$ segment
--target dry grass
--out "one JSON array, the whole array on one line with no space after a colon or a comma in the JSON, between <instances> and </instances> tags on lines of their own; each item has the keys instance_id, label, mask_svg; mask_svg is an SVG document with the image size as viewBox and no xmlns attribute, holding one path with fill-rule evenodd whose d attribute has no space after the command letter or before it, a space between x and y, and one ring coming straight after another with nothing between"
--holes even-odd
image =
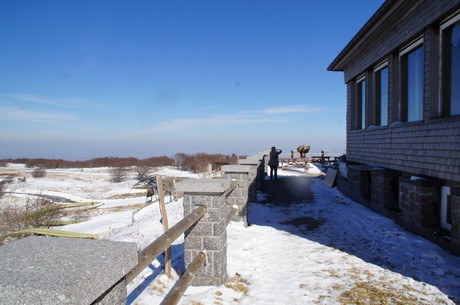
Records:
<instances>
[{"instance_id":1,"label":"dry grass","mask_svg":"<svg viewBox=\"0 0 460 305\"><path fill-rule=\"evenodd\" d=\"M356 282L353 288L340 294L339 301L343 304L366 305L428 305L432 304L431 301L425 300L425 301L411 295L410 292L414 290L409 287L401 287L404 289L395 289L395 287L388 286L383 283L363 282Z\"/></svg>"},{"instance_id":2,"label":"dry grass","mask_svg":"<svg viewBox=\"0 0 460 305\"><path fill-rule=\"evenodd\" d=\"M246 296L249 292L249 286L248 288L249 283L246 279L242 278L240 274L236 273L236 275L228 280L228 281L225 285L226 288L229 288L242 293Z\"/></svg>"},{"instance_id":3,"label":"dry grass","mask_svg":"<svg viewBox=\"0 0 460 305\"><path fill-rule=\"evenodd\" d=\"M150 291L155 292L159 295L162 295L166 293L168 288L166 284L165 283L160 280L162 279L157 279L149 288Z\"/></svg>"},{"instance_id":4,"label":"dry grass","mask_svg":"<svg viewBox=\"0 0 460 305\"><path fill-rule=\"evenodd\" d=\"M146 196L146 191L142 191L144 192L138 192L119 194L111 196L107 199L124 199L135 198L139 197Z\"/></svg>"}]
</instances>

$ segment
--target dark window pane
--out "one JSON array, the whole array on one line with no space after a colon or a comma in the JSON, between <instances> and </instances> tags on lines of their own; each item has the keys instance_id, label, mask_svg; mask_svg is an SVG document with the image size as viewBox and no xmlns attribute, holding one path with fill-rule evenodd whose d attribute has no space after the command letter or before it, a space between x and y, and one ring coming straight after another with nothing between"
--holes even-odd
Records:
<instances>
[{"instance_id":1,"label":"dark window pane","mask_svg":"<svg viewBox=\"0 0 460 305\"><path fill-rule=\"evenodd\" d=\"M423 94L424 72L424 55L423 48L421 47L407 54L407 121L415 121L423 119Z\"/></svg>"},{"instance_id":2,"label":"dark window pane","mask_svg":"<svg viewBox=\"0 0 460 305\"><path fill-rule=\"evenodd\" d=\"M366 101L365 95L366 89L365 91L366 84L364 79L361 83L361 93L360 91L361 97L361 111L362 109L361 116L361 129L365 129L366 126L365 121L366 115L365 117L366 109L365 105L366 105L365 101Z\"/></svg>"},{"instance_id":3,"label":"dark window pane","mask_svg":"<svg viewBox=\"0 0 460 305\"><path fill-rule=\"evenodd\" d=\"M380 101L380 125L383 126L387 125L388 119L388 69L387 67L382 69L379 71L379 75L380 83L379 82L380 89L379 87L380 95L379 97Z\"/></svg>"},{"instance_id":4,"label":"dark window pane","mask_svg":"<svg viewBox=\"0 0 460 305\"><path fill-rule=\"evenodd\" d=\"M450 99L450 115L460 114L460 25L456 24L452 29L450 42L451 48L451 82L450 86L451 90Z\"/></svg>"}]
</instances>

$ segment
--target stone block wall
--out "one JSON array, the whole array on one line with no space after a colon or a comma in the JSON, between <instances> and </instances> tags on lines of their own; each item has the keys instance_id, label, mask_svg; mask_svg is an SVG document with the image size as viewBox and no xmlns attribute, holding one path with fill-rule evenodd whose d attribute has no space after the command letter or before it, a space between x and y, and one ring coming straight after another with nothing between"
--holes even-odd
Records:
<instances>
[{"instance_id":1,"label":"stone block wall","mask_svg":"<svg viewBox=\"0 0 460 305\"><path fill-rule=\"evenodd\" d=\"M460 255L460 188L451 189L450 205L451 213L451 219L452 223L451 236L452 238L450 250L456 255Z\"/></svg>"},{"instance_id":2,"label":"stone block wall","mask_svg":"<svg viewBox=\"0 0 460 305\"><path fill-rule=\"evenodd\" d=\"M221 170L226 178L237 182L237 186L230 194L227 200L227 204L238 206L238 211L232 220L243 222L247 226L247 220L248 216L247 207L249 200L249 193L252 187L255 183L254 170L255 172L254 166L250 165L224 165Z\"/></svg>"},{"instance_id":3,"label":"stone block wall","mask_svg":"<svg viewBox=\"0 0 460 305\"><path fill-rule=\"evenodd\" d=\"M411 231L425 236L425 229L439 226L439 209L440 199L439 186L432 181L424 179L412 179L409 177L404 177L400 179L400 198L399 202L401 210L400 217L396 220L401 226Z\"/></svg>"},{"instance_id":4,"label":"stone block wall","mask_svg":"<svg viewBox=\"0 0 460 305\"><path fill-rule=\"evenodd\" d=\"M365 165L348 165L347 175L349 179L338 180L338 184L339 188L345 195L349 197L355 201L360 203L366 206L370 206L371 194L371 168Z\"/></svg>"},{"instance_id":5,"label":"stone block wall","mask_svg":"<svg viewBox=\"0 0 460 305\"><path fill-rule=\"evenodd\" d=\"M399 193L399 173L394 171L385 170L372 170L371 175L371 186L372 184L371 193L370 208L375 211L381 214L389 216L390 213L398 211L399 209L398 197Z\"/></svg>"}]
</instances>

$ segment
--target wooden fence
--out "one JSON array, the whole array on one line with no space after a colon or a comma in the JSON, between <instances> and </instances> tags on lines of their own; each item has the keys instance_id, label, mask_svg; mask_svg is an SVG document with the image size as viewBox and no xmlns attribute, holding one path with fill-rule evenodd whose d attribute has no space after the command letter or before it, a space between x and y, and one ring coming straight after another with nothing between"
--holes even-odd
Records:
<instances>
[{"instance_id":1,"label":"wooden fence","mask_svg":"<svg viewBox=\"0 0 460 305\"><path fill-rule=\"evenodd\" d=\"M140 252L138 255L138 263L126 276L126 282L128 283L132 281L160 255L165 252L165 273L171 278L171 265L170 246L175 240L196 224L207 214L208 208L203 205L197 207L171 228L167 229L167 216L164 203L164 195L161 187L162 185L161 177L157 177L157 181L160 209L165 227L166 232ZM185 291L192 281L195 276L205 264L207 258L206 249L198 253L188 267L183 275L179 279L165 298L161 304L168 305L177 304ZM225 228L238 211L238 206L233 206L225 217ZM234 182L225 192L225 199L238 186Z\"/></svg>"}]
</instances>

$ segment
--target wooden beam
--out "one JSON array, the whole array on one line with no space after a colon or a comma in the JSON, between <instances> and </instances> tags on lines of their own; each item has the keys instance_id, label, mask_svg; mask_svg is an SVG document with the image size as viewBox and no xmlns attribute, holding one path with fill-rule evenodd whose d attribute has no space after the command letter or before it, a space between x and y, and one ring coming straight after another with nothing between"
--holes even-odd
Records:
<instances>
[{"instance_id":1,"label":"wooden beam","mask_svg":"<svg viewBox=\"0 0 460 305\"><path fill-rule=\"evenodd\" d=\"M205 206L199 206L170 229L149 245L143 250L139 254L139 259L138 265L131 270L126 276L126 282L129 283L147 267L155 259L167 248L182 234L188 229L192 226L200 219L205 215L207 210Z\"/></svg>"},{"instance_id":2,"label":"wooden beam","mask_svg":"<svg viewBox=\"0 0 460 305\"><path fill-rule=\"evenodd\" d=\"M206 255L204 252L200 252L195 258L180 278L175 284L166 296L160 305L174 305L178 304L178 303L188 287L193 279L196 275L201 269L204 265L206 260Z\"/></svg>"},{"instance_id":3,"label":"wooden beam","mask_svg":"<svg viewBox=\"0 0 460 305\"><path fill-rule=\"evenodd\" d=\"M164 194L163 185L163 179L160 175L156 177L157 181L157 184L159 200L160 213L161 213L163 227L165 234L169 229L168 219L167 212L165 206ZM170 279L172 276L171 250L168 246L165 250L165 272L166 274Z\"/></svg>"}]
</instances>

